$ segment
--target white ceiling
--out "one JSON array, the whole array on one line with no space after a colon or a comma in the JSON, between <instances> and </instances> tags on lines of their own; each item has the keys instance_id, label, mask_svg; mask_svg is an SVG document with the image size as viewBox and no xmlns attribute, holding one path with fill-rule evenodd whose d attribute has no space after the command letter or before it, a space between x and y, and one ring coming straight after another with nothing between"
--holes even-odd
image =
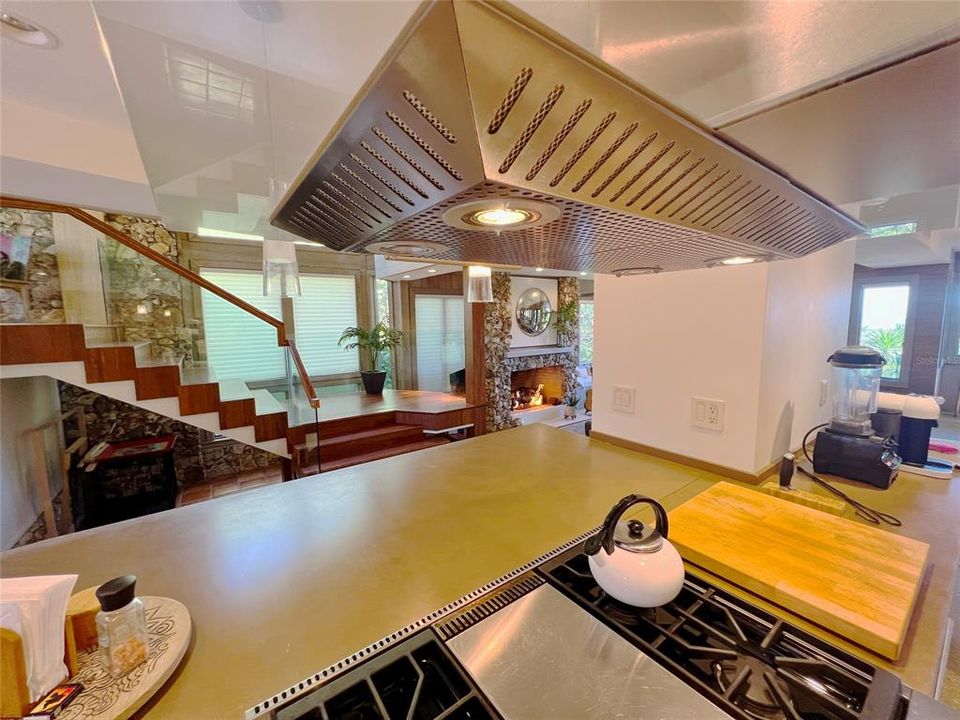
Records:
<instances>
[{"instance_id":1,"label":"white ceiling","mask_svg":"<svg viewBox=\"0 0 960 720\"><path fill-rule=\"evenodd\" d=\"M263 220L280 194L328 132L418 4L406 1L334 2L99 0L94 3L51 0L42 2L3 2L3 7L35 20L58 35L62 46L49 52L4 41L0 47L0 99L107 126L136 137L135 150L121 142L112 144L113 160L141 163L163 216L175 229L194 230L200 225L239 232L270 232ZM552 2L521 0L520 7L687 111L714 124L723 123L960 34L960 2L763 1L759 2L599 2L595 0ZM119 93L96 26L99 20L123 97ZM824 157L822 162L842 166L843 157Z\"/></svg>"}]
</instances>

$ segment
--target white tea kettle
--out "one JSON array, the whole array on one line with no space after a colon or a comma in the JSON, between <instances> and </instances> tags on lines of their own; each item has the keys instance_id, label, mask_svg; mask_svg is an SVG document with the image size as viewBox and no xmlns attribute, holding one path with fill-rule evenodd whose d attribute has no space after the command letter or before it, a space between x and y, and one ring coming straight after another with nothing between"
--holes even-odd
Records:
<instances>
[{"instance_id":1,"label":"white tea kettle","mask_svg":"<svg viewBox=\"0 0 960 720\"><path fill-rule=\"evenodd\" d=\"M602 589L615 599L635 607L658 607L671 601L680 593L684 579L684 569L681 557L675 547L666 539L668 534L668 520L666 511L660 503L648 497L632 494L623 498L611 509L598 533L587 540L584 547L592 574ZM629 507L641 503L650 504L654 511L657 526L647 526L635 519L620 521L621 516Z\"/></svg>"}]
</instances>

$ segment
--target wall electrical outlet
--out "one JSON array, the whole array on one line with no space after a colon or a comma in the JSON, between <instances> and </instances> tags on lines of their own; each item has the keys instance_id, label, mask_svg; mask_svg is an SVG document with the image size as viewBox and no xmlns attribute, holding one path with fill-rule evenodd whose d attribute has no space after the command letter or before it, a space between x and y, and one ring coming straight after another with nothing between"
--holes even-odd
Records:
<instances>
[{"instance_id":1,"label":"wall electrical outlet","mask_svg":"<svg viewBox=\"0 0 960 720\"><path fill-rule=\"evenodd\" d=\"M725 401L706 398L694 397L692 405L692 413L691 422L692 426L718 432L723 431L723 424Z\"/></svg>"},{"instance_id":2,"label":"wall electrical outlet","mask_svg":"<svg viewBox=\"0 0 960 720\"><path fill-rule=\"evenodd\" d=\"M613 410L619 412L631 414L635 412L635 401L636 389L631 387L621 386L613 386Z\"/></svg>"}]
</instances>

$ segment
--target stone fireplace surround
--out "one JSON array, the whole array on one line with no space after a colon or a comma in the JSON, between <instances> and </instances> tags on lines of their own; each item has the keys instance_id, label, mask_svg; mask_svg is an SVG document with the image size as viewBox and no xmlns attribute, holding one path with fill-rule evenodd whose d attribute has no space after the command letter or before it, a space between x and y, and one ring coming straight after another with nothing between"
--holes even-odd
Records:
<instances>
[{"instance_id":1,"label":"stone fireplace surround","mask_svg":"<svg viewBox=\"0 0 960 720\"><path fill-rule=\"evenodd\" d=\"M493 273L492 280L495 301L486 304L484 334L486 375L485 379L487 406L487 431L493 431L505 429L519 425L512 407L512 374L519 371L558 366L562 377L560 399L577 389L578 336L565 338L565 348L544 348L543 353L508 356L511 343L511 321L513 309L511 303L510 276L505 273ZM561 304L571 299L579 300L579 282L577 278L558 278L558 299Z\"/></svg>"}]
</instances>

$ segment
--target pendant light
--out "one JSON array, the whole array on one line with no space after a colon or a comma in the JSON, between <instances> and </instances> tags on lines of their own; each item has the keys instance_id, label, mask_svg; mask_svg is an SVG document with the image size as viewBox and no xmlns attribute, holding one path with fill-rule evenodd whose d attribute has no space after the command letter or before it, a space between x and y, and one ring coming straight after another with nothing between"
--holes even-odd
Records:
<instances>
[{"instance_id":1,"label":"pendant light","mask_svg":"<svg viewBox=\"0 0 960 720\"><path fill-rule=\"evenodd\" d=\"M278 288L280 297L301 296L301 291L295 243L291 242L265 238L263 242L263 296L273 295Z\"/></svg>"},{"instance_id":2,"label":"pendant light","mask_svg":"<svg viewBox=\"0 0 960 720\"><path fill-rule=\"evenodd\" d=\"M486 266L476 265L468 266L468 277L467 300L471 303L487 303L493 301L492 275L491 267Z\"/></svg>"}]
</instances>

